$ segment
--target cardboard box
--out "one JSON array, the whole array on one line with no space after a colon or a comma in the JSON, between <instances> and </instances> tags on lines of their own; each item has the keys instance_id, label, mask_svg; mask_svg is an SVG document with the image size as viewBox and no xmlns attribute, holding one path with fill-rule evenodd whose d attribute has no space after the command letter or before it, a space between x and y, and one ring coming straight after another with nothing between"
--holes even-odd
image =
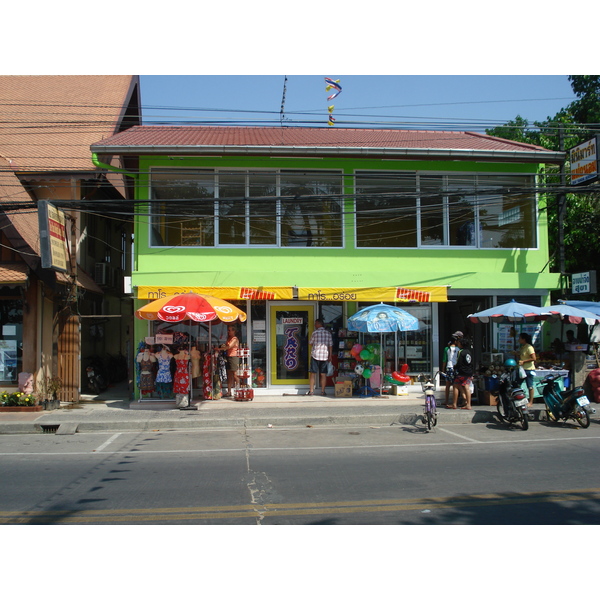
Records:
<instances>
[{"instance_id":1,"label":"cardboard box","mask_svg":"<svg viewBox=\"0 0 600 600\"><path fill-rule=\"evenodd\" d=\"M340 381L335 383L335 397L353 397L352 383L351 381Z\"/></svg>"},{"instance_id":2,"label":"cardboard box","mask_svg":"<svg viewBox=\"0 0 600 600\"><path fill-rule=\"evenodd\" d=\"M486 405L493 406L497 405L497 397L491 394L491 392L486 390L487 391L484 391L479 393L479 397L481 398L481 404Z\"/></svg>"}]
</instances>

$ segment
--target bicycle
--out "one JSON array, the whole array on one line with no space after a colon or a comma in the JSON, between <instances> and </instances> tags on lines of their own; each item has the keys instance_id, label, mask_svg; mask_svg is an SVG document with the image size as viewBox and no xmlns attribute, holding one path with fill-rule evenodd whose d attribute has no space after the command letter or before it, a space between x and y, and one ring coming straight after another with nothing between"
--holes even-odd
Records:
<instances>
[{"instance_id":1,"label":"bicycle","mask_svg":"<svg viewBox=\"0 0 600 600\"><path fill-rule=\"evenodd\" d=\"M442 373L438 372L432 377L421 374L418 378L421 384L422 390L425 395L425 400L423 421L426 423L429 431L436 426L438 415L435 396L437 376Z\"/></svg>"}]
</instances>

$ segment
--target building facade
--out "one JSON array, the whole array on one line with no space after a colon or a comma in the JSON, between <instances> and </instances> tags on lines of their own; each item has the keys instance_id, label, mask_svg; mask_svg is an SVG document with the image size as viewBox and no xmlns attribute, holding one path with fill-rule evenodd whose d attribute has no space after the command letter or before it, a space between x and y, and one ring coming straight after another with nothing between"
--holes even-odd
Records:
<instances>
[{"instance_id":1,"label":"building facade","mask_svg":"<svg viewBox=\"0 0 600 600\"><path fill-rule=\"evenodd\" d=\"M308 384L308 341L315 317L322 317L333 332L338 368L348 370L347 349L355 342L380 344L386 369L393 371L406 362L412 375L439 369L444 342L457 328L474 336L479 347L493 344L486 330L471 330L466 315L514 296L543 305L550 291L558 287L559 275L549 272L546 203L536 190L543 165L562 162L564 156L541 148L482 135L458 132L351 129L139 126L90 146L95 156L117 155L129 159L136 184L135 251L132 281L136 309L154 298L190 291L206 293L240 304L249 318L240 328L243 343L249 346L256 393L300 389ZM420 319L420 330L371 339L346 332L346 319L363 306L380 302L397 303ZM184 334L183 338L207 346L225 338L224 328L212 327L212 340L203 326L135 322L135 336L139 343L163 334ZM288 360L291 338L295 349L294 360Z\"/></svg>"},{"instance_id":2,"label":"building facade","mask_svg":"<svg viewBox=\"0 0 600 600\"><path fill-rule=\"evenodd\" d=\"M58 396L61 401L77 401L86 387L85 375L86 359L95 355L103 359L127 354L127 331L132 321L130 296L124 293L123 280L130 272L132 218L120 218L114 203L121 209L133 195L133 188L125 177L92 163L88 146L99 137L107 137L139 123L139 78L135 76L1 76L0 81L0 108L3 122L0 135L0 389L14 390L18 384L18 374L24 372L34 374L36 392L44 394L47 380L60 378L61 386ZM59 269L45 267L38 214L39 203L46 203L57 209L64 219L59 235L67 256L65 265ZM105 157L111 168L124 165L111 157Z\"/></svg>"}]
</instances>

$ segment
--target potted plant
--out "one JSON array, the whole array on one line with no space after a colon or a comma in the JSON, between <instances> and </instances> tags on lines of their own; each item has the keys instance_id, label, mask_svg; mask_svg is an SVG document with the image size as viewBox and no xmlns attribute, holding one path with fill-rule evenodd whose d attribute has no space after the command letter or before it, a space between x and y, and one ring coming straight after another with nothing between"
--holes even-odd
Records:
<instances>
[{"instance_id":1,"label":"potted plant","mask_svg":"<svg viewBox=\"0 0 600 600\"><path fill-rule=\"evenodd\" d=\"M60 377L46 377L41 384L41 389L38 393L38 400L40 404L42 404L44 409L54 409L60 407L60 402L57 397L58 392L62 389L62 381Z\"/></svg>"}]
</instances>

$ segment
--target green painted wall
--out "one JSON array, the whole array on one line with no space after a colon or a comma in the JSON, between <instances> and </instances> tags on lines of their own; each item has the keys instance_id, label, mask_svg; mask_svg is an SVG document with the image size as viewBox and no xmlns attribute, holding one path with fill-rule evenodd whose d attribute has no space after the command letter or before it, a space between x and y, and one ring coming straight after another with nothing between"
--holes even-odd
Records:
<instances>
[{"instance_id":1,"label":"green painted wall","mask_svg":"<svg viewBox=\"0 0 600 600\"><path fill-rule=\"evenodd\" d=\"M183 248L148 248L148 217L137 218L135 233L136 259L132 281L134 286L145 285L233 286L282 285L317 287L350 287L432 285L451 285L453 289L553 289L558 287L558 274L548 272L548 248L546 211L539 210L539 250L467 249L354 249L354 232L351 199L346 206L345 248ZM350 176L356 170L395 170L443 173L536 173L538 166L509 163L492 163L457 161L417 161L337 158L225 157L204 158L184 157L140 157L140 186L137 191L137 200L148 199L148 173L152 167L173 167L278 169L282 168L339 169ZM353 194L353 188L348 184L344 193Z\"/></svg>"}]
</instances>

